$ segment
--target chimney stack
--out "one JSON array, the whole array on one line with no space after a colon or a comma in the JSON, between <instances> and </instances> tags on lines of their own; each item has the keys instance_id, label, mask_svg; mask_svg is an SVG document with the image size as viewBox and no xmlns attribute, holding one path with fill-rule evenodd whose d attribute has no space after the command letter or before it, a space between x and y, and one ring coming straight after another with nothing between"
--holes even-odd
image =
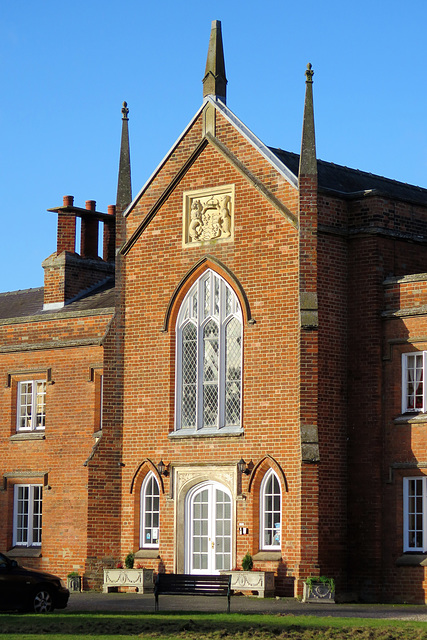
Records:
<instances>
[{"instance_id":1,"label":"chimney stack","mask_svg":"<svg viewBox=\"0 0 427 640\"><path fill-rule=\"evenodd\" d=\"M89 215L81 215L81 233L80 254L82 258L98 258L98 239L99 223L97 217ZM96 202L93 200L88 200L85 204L86 211L96 212Z\"/></svg>"},{"instance_id":2,"label":"chimney stack","mask_svg":"<svg viewBox=\"0 0 427 640\"><path fill-rule=\"evenodd\" d=\"M64 251L75 252L76 232L76 220L75 215L71 215L63 210L58 213L57 238L57 255L61 254ZM73 208L74 197L69 195L63 197L63 209Z\"/></svg>"}]
</instances>

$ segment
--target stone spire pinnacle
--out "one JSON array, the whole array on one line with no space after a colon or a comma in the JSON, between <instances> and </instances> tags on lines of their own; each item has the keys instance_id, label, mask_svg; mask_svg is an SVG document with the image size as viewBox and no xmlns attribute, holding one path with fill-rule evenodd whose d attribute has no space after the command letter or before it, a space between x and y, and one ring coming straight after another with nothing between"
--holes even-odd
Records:
<instances>
[{"instance_id":1,"label":"stone spire pinnacle","mask_svg":"<svg viewBox=\"0 0 427 640\"><path fill-rule=\"evenodd\" d=\"M221 27L221 22L215 19L212 23L205 73L203 80L203 97L210 95L221 100L226 104L226 89L227 81L226 77Z\"/></svg>"},{"instance_id":2,"label":"stone spire pinnacle","mask_svg":"<svg viewBox=\"0 0 427 640\"><path fill-rule=\"evenodd\" d=\"M116 203L117 207L123 210L132 200L131 178L130 155L128 121L128 116L129 110L126 102L123 102L122 113L122 131L120 153L117 195Z\"/></svg>"},{"instance_id":3,"label":"stone spire pinnacle","mask_svg":"<svg viewBox=\"0 0 427 640\"><path fill-rule=\"evenodd\" d=\"M315 137L314 116L312 79L314 72L310 63L308 63L306 73L306 87L304 111L303 121L301 151L299 170L299 175L317 175L317 167Z\"/></svg>"}]
</instances>

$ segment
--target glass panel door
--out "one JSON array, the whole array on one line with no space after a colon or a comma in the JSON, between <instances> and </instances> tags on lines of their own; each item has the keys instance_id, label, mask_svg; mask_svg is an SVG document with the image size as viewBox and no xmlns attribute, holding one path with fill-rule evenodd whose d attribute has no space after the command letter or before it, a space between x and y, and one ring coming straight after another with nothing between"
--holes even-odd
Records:
<instances>
[{"instance_id":1,"label":"glass panel door","mask_svg":"<svg viewBox=\"0 0 427 640\"><path fill-rule=\"evenodd\" d=\"M222 570L231 569L232 529L232 522L231 497L224 487L215 483L206 483L194 491L189 497L189 504L186 512L188 520L186 530L190 533L187 537L186 562L185 572L199 574L214 574Z\"/></svg>"}]
</instances>

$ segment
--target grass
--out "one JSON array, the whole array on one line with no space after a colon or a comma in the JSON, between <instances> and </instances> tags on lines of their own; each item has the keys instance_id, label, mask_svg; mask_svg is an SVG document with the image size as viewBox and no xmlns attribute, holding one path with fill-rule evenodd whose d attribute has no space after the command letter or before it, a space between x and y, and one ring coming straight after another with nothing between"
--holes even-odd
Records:
<instances>
[{"instance_id":1,"label":"grass","mask_svg":"<svg viewBox=\"0 0 427 640\"><path fill-rule=\"evenodd\" d=\"M160 640L367 640L422 640L427 638L427 623L378 619L298 616L288 614L270 615L251 614L181 613L90 613L56 613L44 616L28 614L4 614L0 616L0 640L70 640L77 637L83 640L131 640L135 639Z\"/></svg>"}]
</instances>

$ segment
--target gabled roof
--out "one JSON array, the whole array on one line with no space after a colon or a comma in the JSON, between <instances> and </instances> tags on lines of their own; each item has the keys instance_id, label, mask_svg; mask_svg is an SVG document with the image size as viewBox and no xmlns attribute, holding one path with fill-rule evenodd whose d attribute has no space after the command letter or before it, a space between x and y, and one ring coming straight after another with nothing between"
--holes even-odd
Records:
<instances>
[{"instance_id":1,"label":"gabled roof","mask_svg":"<svg viewBox=\"0 0 427 640\"><path fill-rule=\"evenodd\" d=\"M319 189L332 191L341 196L352 196L363 193L376 192L394 198L423 204L427 204L427 189L389 179L384 177L324 161L317 160ZM281 149L267 146L220 100L207 96L199 109L182 133L124 212L123 215L128 215L152 181L167 161L200 114L208 100L236 129L292 186L298 189L299 154L285 151Z\"/></svg>"},{"instance_id":2,"label":"gabled roof","mask_svg":"<svg viewBox=\"0 0 427 640\"><path fill-rule=\"evenodd\" d=\"M111 277L94 290L60 309L54 310L43 311L43 303L44 291L43 287L0 293L0 321L33 316L40 316L40 319L47 316L50 318L76 314L81 315L92 314L92 312L111 310L115 306L114 289L114 281Z\"/></svg>"},{"instance_id":3,"label":"gabled roof","mask_svg":"<svg viewBox=\"0 0 427 640\"><path fill-rule=\"evenodd\" d=\"M243 137L247 139L262 156L294 187L298 189L298 182L297 175L290 171L286 165L248 128L235 115L221 100L215 99L211 96L207 96L201 106L192 119L151 175L122 215L127 216L137 203L148 187L175 150L200 114L207 102L209 102L232 124Z\"/></svg>"}]
</instances>

